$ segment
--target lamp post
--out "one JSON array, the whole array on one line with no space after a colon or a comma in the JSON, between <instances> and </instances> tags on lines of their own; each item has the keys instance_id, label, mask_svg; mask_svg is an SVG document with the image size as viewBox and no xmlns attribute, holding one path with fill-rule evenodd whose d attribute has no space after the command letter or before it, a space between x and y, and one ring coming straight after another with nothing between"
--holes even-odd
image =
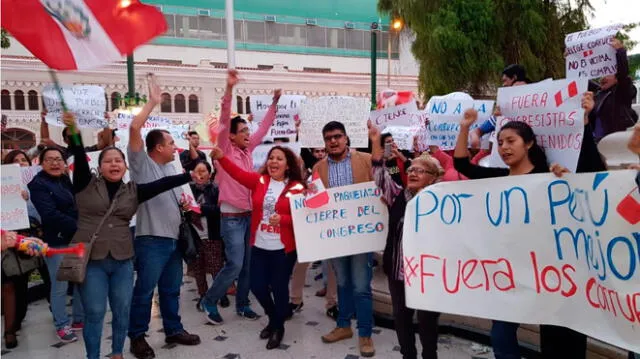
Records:
<instances>
[{"instance_id":1,"label":"lamp post","mask_svg":"<svg viewBox=\"0 0 640 359\"><path fill-rule=\"evenodd\" d=\"M371 103L372 109L376 109L376 90L377 68L377 39L378 23L374 21L371 25L371 86Z\"/></svg>"},{"instance_id":2,"label":"lamp post","mask_svg":"<svg viewBox=\"0 0 640 359\"><path fill-rule=\"evenodd\" d=\"M136 115L140 110L140 105L147 102L146 94L141 98L139 94L135 91L134 60L133 53L127 55L127 74L128 90L123 99L117 98L120 110L130 112ZM119 4L119 8L123 10L133 5L138 3L138 0L120 0Z\"/></svg>"},{"instance_id":3,"label":"lamp post","mask_svg":"<svg viewBox=\"0 0 640 359\"><path fill-rule=\"evenodd\" d=\"M394 33L398 34L398 40L399 38L399 33L403 27L403 22L399 19L395 19L392 23L390 29L388 33L388 39L387 46L388 44L387 52L388 58L387 81L387 87L390 88L391 86L391 70L392 48L392 39Z\"/></svg>"}]
</instances>

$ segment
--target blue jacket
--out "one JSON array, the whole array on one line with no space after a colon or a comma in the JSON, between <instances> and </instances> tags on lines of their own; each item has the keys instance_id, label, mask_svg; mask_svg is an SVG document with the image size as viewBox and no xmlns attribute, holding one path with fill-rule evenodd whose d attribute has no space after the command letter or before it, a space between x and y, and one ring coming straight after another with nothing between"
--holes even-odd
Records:
<instances>
[{"instance_id":1,"label":"blue jacket","mask_svg":"<svg viewBox=\"0 0 640 359\"><path fill-rule=\"evenodd\" d=\"M30 192L31 199L41 217L41 222L44 235L42 239L52 247L67 246L70 242L77 229L78 212L76 207L72 184L68 176L54 177L50 176L41 170L28 185Z\"/></svg>"}]
</instances>

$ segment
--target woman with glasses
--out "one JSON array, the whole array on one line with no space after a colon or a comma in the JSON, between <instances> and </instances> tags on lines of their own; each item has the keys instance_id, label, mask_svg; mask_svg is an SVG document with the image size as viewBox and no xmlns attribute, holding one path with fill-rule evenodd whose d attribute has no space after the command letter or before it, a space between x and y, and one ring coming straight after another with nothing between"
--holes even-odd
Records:
<instances>
[{"instance_id":1,"label":"woman with glasses","mask_svg":"<svg viewBox=\"0 0 640 359\"><path fill-rule=\"evenodd\" d=\"M76 207L72 183L66 172L66 162L60 148L46 148L39 154L39 159L42 169L28 185L32 202L40 215L44 241L52 248L68 246L77 229L78 212ZM79 330L83 329L84 314L78 290L74 287L73 298L73 321L72 323L66 310L66 301L68 282L56 281L56 274L63 258L62 254L49 257L44 257L49 273L51 281L50 302L51 310L57 335L61 341L67 343L76 341L77 337L72 330Z\"/></svg>"},{"instance_id":2,"label":"woman with glasses","mask_svg":"<svg viewBox=\"0 0 640 359\"><path fill-rule=\"evenodd\" d=\"M388 279L396 331L401 353L405 359L417 359L417 351L415 343L415 330L413 325L414 309L407 308L405 304L403 259L402 252L402 237L406 205L416 194L426 187L435 183L441 179L444 173L438 161L427 155L416 158L412 160L406 170L406 184L404 188L396 181L385 167L380 131L373 124L369 123L369 135L372 145L372 163L374 179L378 187L382 189L383 197L389 208L389 229L383 257L383 269ZM422 358L437 358L438 322L440 313L418 310L418 331L423 350Z\"/></svg>"}]
</instances>

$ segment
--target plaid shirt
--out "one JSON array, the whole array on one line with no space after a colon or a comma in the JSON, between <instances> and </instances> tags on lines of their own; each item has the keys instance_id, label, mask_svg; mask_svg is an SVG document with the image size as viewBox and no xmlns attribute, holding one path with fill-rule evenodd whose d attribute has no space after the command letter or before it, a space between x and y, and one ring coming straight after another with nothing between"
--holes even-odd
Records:
<instances>
[{"instance_id":1,"label":"plaid shirt","mask_svg":"<svg viewBox=\"0 0 640 359\"><path fill-rule=\"evenodd\" d=\"M345 186L353 184L353 175L351 163L351 152L347 147L347 154L346 158L341 161L335 161L329 157L327 158L328 162L328 173L329 187L331 188Z\"/></svg>"}]
</instances>

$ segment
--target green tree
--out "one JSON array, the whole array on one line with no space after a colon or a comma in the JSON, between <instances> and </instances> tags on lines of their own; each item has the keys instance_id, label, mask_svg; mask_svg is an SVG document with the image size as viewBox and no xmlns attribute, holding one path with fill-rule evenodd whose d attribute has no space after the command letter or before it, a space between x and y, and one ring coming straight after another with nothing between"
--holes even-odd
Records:
<instances>
[{"instance_id":1,"label":"green tree","mask_svg":"<svg viewBox=\"0 0 640 359\"><path fill-rule=\"evenodd\" d=\"M2 49L10 47L10 41L8 37L7 33L5 29L1 29L1 39L0 44Z\"/></svg>"},{"instance_id":2,"label":"green tree","mask_svg":"<svg viewBox=\"0 0 640 359\"><path fill-rule=\"evenodd\" d=\"M629 72L631 76L635 78L640 80L640 77L636 77L636 73L640 68L640 54L633 54L635 55L631 55L628 57L629 63Z\"/></svg>"},{"instance_id":3,"label":"green tree","mask_svg":"<svg viewBox=\"0 0 640 359\"><path fill-rule=\"evenodd\" d=\"M587 27L586 17L593 10L588 0L446 0L423 1L405 0L378 0L378 7L380 11L402 19L416 35L412 48L412 52L420 64L420 92L427 97L463 89L477 95L498 83L500 71L506 64L517 63L524 65L531 80L538 80L550 77L559 78L564 77L564 38L567 33L578 31Z\"/></svg>"}]
</instances>

